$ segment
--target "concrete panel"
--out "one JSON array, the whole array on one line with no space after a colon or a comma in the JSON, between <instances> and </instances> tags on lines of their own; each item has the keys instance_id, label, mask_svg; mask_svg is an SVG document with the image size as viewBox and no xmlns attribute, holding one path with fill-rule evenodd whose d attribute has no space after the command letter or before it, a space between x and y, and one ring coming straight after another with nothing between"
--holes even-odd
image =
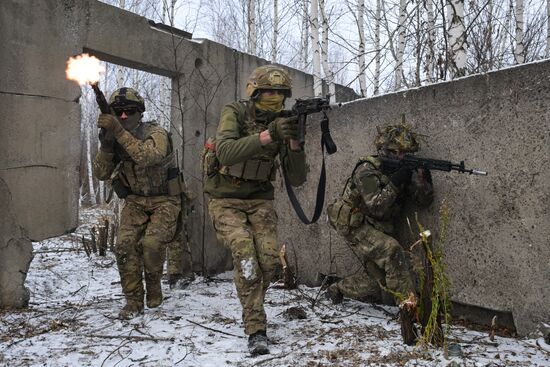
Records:
<instances>
[{"instance_id":1,"label":"concrete panel","mask_svg":"<svg viewBox=\"0 0 550 367\"><path fill-rule=\"evenodd\" d=\"M550 237L550 165L550 110L547 102L550 96L550 61L534 64L407 91L349 103L330 114L333 136L339 147L339 153L328 158L329 183L328 188L329 201L339 194L358 157L375 152L372 142L378 125L400 121L402 113L425 137L421 156L458 161L465 160L467 166L487 170L490 174L486 177L472 176L455 173L434 172L435 202L431 209L418 212L420 223L433 230L437 228L438 208L444 198L450 203L452 219L445 252L453 288L453 301L512 313L519 333L524 334L532 330L538 322L550 320L550 307L545 300L550 299L550 249L547 242ZM342 275L354 272L359 262L323 219L316 225L304 227L292 213L292 218L282 218L281 239L291 245L292 264L296 266L301 280L313 285L317 271L335 271ZM320 159L317 134L310 133L307 142L311 172L306 186L298 192L308 211L312 212ZM403 219L399 236L402 244L409 245L414 241ZM278 203L279 213L291 211L288 201ZM405 213L414 225L414 208L408 208ZM286 194L281 189L277 194L283 198Z\"/></svg>"},{"instance_id":2,"label":"concrete panel","mask_svg":"<svg viewBox=\"0 0 550 367\"><path fill-rule=\"evenodd\" d=\"M0 94L0 108L3 112L0 127L4 133L0 135L0 177L7 183L13 199L13 206L21 224L31 239L38 240L64 233L77 226L80 138L79 130L80 108L77 103L63 101L57 98L24 96L9 94Z\"/></svg>"},{"instance_id":3,"label":"concrete panel","mask_svg":"<svg viewBox=\"0 0 550 367\"><path fill-rule=\"evenodd\" d=\"M0 308L14 308L27 307L30 295L29 291L24 285L25 278L32 258L32 244L25 234L18 222L12 204L12 200L9 189L5 182L0 177L0 213L2 213L2 219L0 225Z\"/></svg>"}]
</instances>

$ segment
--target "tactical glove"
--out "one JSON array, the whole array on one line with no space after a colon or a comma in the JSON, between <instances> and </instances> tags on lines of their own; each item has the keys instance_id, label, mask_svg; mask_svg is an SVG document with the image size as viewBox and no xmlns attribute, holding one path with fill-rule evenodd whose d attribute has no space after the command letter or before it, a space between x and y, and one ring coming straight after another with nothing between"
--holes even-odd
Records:
<instances>
[{"instance_id":1,"label":"tactical glove","mask_svg":"<svg viewBox=\"0 0 550 367\"><path fill-rule=\"evenodd\" d=\"M398 187L402 184L406 184L410 182L411 178L412 172L408 167L402 166L397 171L390 175L390 180L394 185Z\"/></svg>"},{"instance_id":2,"label":"tactical glove","mask_svg":"<svg viewBox=\"0 0 550 367\"><path fill-rule=\"evenodd\" d=\"M118 136L124 129L116 117L110 114L100 114L98 120L98 127L102 128L111 132L114 136Z\"/></svg>"},{"instance_id":3,"label":"tactical glove","mask_svg":"<svg viewBox=\"0 0 550 367\"><path fill-rule=\"evenodd\" d=\"M101 145L100 149L105 152L109 153L113 153L114 152L114 148L115 138L113 134L110 130L107 130L102 128L99 133L99 140L101 144Z\"/></svg>"},{"instance_id":4,"label":"tactical glove","mask_svg":"<svg viewBox=\"0 0 550 367\"><path fill-rule=\"evenodd\" d=\"M298 138L298 131L297 116L291 117L281 117L277 118L269 124L268 129L270 135L273 141L277 142L289 140Z\"/></svg>"}]
</instances>

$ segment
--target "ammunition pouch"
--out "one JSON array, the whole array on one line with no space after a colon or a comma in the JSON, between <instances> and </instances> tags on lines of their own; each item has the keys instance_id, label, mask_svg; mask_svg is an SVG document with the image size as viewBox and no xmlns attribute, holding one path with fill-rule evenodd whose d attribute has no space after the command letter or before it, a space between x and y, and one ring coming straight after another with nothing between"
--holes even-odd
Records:
<instances>
[{"instance_id":1,"label":"ammunition pouch","mask_svg":"<svg viewBox=\"0 0 550 367\"><path fill-rule=\"evenodd\" d=\"M353 228L358 228L364 222L364 216L358 208L355 208L345 201L341 199L337 199L332 203L327 206L327 212L329 221L331 225L340 235L345 236L349 234Z\"/></svg>"},{"instance_id":2,"label":"ammunition pouch","mask_svg":"<svg viewBox=\"0 0 550 367\"><path fill-rule=\"evenodd\" d=\"M118 198L123 199L125 198L132 193L129 187L125 185L121 179L117 176L111 181L111 185Z\"/></svg>"},{"instance_id":3,"label":"ammunition pouch","mask_svg":"<svg viewBox=\"0 0 550 367\"><path fill-rule=\"evenodd\" d=\"M273 161L267 160L252 159L229 166L222 166L219 171L222 174L231 176L247 180L266 181L271 181L275 180L275 166Z\"/></svg>"},{"instance_id":4,"label":"ammunition pouch","mask_svg":"<svg viewBox=\"0 0 550 367\"><path fill-rule=\"evenodd\" d=\"M180 171L176 166L175 168L170 168L168 171L167 179L168 195L173 196L183 194L189 200L193 200L195 197L195 195L189 191L185 182L183 175Z\"/></svg>"}]
</instances>

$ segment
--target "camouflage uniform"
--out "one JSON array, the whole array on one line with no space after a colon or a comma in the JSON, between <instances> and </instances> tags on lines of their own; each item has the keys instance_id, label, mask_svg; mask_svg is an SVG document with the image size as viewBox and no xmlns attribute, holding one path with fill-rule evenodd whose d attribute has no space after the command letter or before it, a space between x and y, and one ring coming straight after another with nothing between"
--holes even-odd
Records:
<instances>
[{"instance_id":1,"label":"camouflage uniform","mask_svg":"<svg viewBox=\"0 0 550 367\"><path fill-rule=\"evenodd\" d=\"M260 110L253 99L234 102L225 106L222 112L216 136L216 155L220 165L217 170L209 173L204 191L210 194L209 211L218 237L232 252L234 268L234 279L237 291L243 310L243 317L246 335L253 335L266 330L266 315L264 309L265 294L278 264L278 246L276 238L277 215L273 207L274 188L271 182L274 178L277 165L276 158L284 161L291 184L295 186L301 185L306 179L305 154L302 150L293 151L282 141L261 145L259 135L263 131L279 116L279 112ZM285 72L275 67L266 71L270 77L279 73L287 77ZM248 88L249 95L253 96L254 88ZM273 82L267 89L275 89ZM285 89L290 89L290 80ZM269 70L276 70L271 75Z\"/></svg>"},{"instance_id":2,"label":"camouflage uniform","mask_svg":"<svg viewBox=\"0 0 550 367\"><path fill-rule=\"evenodd\" d=\"M430 175L428 180L420 179L417 172L409 172L409 178L397 183L391 177L393 173L384 168L377 156L369 156L360 159L346 185L340 198L328 206L327 210L330 223L347 241L362 258L364 262L363 271L349 276L330 286L329 293L342 295L349 298L370 302L388 302L387 294L381 289L379 284L383 284L390 290L406 296L415 291L413 281L406 263L404 251L394 236L394 220L400 212L404 199L409 198L423 206L429 205L433 199L433 189ZM416 151L418 147L416 142L412 147L400 147L400 151Z\"/></svg>"},{"instance_id":3,"label":"camouflage uniform","mask_svg":"<svg viewBox=\"0 0 550 367\"><path fill-rule=\"evenodd\" d=\"M169 173L177 169L174 154L168 132L157 124L138 121L140 115L136 117L137 125L131 132L123 128L118 128L114 134L115 142L112 149L107 150L104 143L95 158L93 164L94 175L100 180L113 179L113 187L123 188L116 194L125 198L125 204L122 210L115 251L123 292L126 298L127 304L121 313L122 318L143 310L143 301L144 295L143 278L145 278L147 306L151 308L162 304L161 277L165 259L166 245L174 239L181 206L179 193L173 195L173 190L169 190ZM133 98L138 93L129 88L124 88L114 93L111 99L111 107L118 106L112 100L122 90ZM103 114L100 118L107 118Z\"/></svg>"}]
</instances>

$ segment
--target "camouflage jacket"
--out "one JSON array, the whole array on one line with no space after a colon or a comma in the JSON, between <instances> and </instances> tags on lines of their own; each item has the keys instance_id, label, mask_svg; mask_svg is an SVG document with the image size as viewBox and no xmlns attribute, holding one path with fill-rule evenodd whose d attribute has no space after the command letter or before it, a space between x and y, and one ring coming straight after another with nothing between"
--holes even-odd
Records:
<instances>
[{"instance_id":1,"label":"camouflage jacket","mask_svg":"<svg viewBox=\"0 0 550 367\"><path fill-rule=\"evenodd\" d=\"M144 196L168 195L167 183L169 170L177 167L169 136L166 130L154 123L141 123L132 133L125 130L117 137L114 153L108 153L100 150L93 161L93 170L96 177L100 180L110 180L116 167L117 171L114 176L119 178L125 186L129 188L132 194Z\"/></svg>"},{"instance_id":2,"label":"camouflage jacket","mask_svg":"<svg viewBox=\"0 0 550 367\"><path fill-rule=\"evenodd\" d=\"M403 184L398 187L391 182L388 175L383 171L381 161L375 156L369 156L360 159L352 175L347 181L341 197L328 207L329 221L338 231L345 235L352 229L359 226L365 221L384 232L390 234L394 231L394 221L397 215L401 211L401 207L406 199L414 200L419 206L428 206L433 200L433 187L431 183L420 181L414 171L410 183Z\"/></svg>"},{"instance_id":3,"label":"camouflage jacket","mask_svg":"<svg viewBox=\"0 0 550 367\"><path fill-rule=\"evenodd\" d=\"M301 151L291 151L286 144L274 142L263 147L260 142L259 133L267 129L269 123L278 117L277 113L261 111L259 110L251 111L248 101L237 101L227 105L223 108L216 136L216 155L221 167L218 173L207 178L204 191L217 198L261 199L274 200L274 187L270 181L274 179L277 166L277 159L284 160L290 183L294 186L298 186L306 181L306 172L305 153ZM242 163L259 162L269 162L268 166L271 172L266 179L247 179L231 174L231 168Z\"/></svg>"}]
</instances>

